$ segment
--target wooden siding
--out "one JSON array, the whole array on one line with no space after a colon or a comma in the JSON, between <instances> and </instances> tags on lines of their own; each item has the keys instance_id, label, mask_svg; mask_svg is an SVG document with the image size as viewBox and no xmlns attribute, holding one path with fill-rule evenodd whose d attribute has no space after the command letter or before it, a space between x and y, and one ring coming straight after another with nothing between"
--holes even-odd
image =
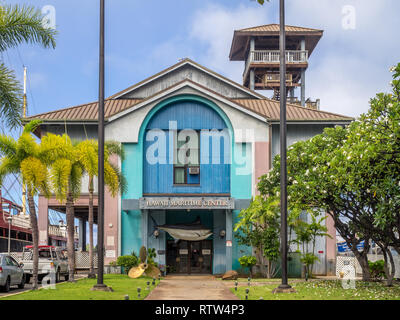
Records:
<instances>
[{"instance_id":1,"label":"wooden siding","mask_svg":"<svg viewBox=\"0 0 400 320\"><path fill-rule=\"evenodd\" d=\"M200 184L193 186L174 186L173 181L173 159L169 159L170 137L172 133L168 131L170 125L170 121L175 121L177 126L177 130L187 129L200 130L208 130L213 129L220 130L227 129L223 120L215 111L199 102L179 102L168 106L158 111L148 124L147 130L153 129L160 129L166 133L165 148L167 159L165 159L165 164L157 163L152 165L147 159L147 150L155 141L145 141L143 154L144 160L144 194L177 194L181 193L200 194L218 194L230 192L230 164L224 162L230 162L231 157L230 154L230 145L224 150L225 145L224 138L219 138L220 146L219 159L213 158L212 151L213 137L218 139L219 132L206 132L202 131L200 135ZM210 149L206 152L207 144ZM145 136L148 137L149 130Z\"/></svg>"},{"instance_id":2,"label":"wooden siding","mask_svg":"<svg viewBox=\"0 0 400 320\"><path fill-rule=\"evenodd\" d=\"M213 274L222 274L226 272L226 244L225 238L221 239L219 236L220 231L226 230L226 220L225 222L226 216L225 211L221 210L215 210L213 215L214 231L215 235L213 239Z\"/></svg>"},{"instance_id":3,"label":"wooden siding","mask_svg":"<svg viewBox=\"0 0 400 320\"><path fill-rule=\"evenodd\" d=\"M326 127L332 127L335 125L312 124L314 125L306 124L299 125L295 124L289 124L287 128L287 143L288 147L293 144L299 141L308 140L316 135L321 134ZM279 125L272 125L272 129L271 146L272 144L271 156L272 162L276 155L280 153L280 142Z\"/></svg>"}]
</instances>

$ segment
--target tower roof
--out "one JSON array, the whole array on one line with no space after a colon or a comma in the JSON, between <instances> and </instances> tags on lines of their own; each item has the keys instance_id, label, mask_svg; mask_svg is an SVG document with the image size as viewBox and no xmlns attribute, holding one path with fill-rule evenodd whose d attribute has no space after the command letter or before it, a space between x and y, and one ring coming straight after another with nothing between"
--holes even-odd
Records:
<instances>
[{"instance_id":1,"label":"tower roof","mask_svg":"<svg viewBox=\"0 0 400 320\"><path fill-rule=\"evenodd\" d=\"M278 24L267 24L269 25L264 25L253 27L237 30L236 31L241 33L248 32L266 32L279 33L280 29L280 25ZM322 30L309 28L294 26L285 25L285 30L288 34L293 32L298 33L314 33L316 32L321 33L324 31Z\"/></svg>"},{"instance_id":2,"label":"tower roof","mask_svg":"<svg viewBox=\"0 0 400 320\"><path fill-rule=\"evenodd\" d=\"M246 51L248 50L250 39L251 37L262 38L270 38L279 44L279 40L280 24L267 24L269 25L264 25L247 28L234 31L232 43L229 58L233 61L244 61L246 58ZM285 27L287 44L293 41L298 41L299 37L306 38L306 51L307 49L310 56L323 34L323 30L287 25Z\"/></svg>"}]
</instances>

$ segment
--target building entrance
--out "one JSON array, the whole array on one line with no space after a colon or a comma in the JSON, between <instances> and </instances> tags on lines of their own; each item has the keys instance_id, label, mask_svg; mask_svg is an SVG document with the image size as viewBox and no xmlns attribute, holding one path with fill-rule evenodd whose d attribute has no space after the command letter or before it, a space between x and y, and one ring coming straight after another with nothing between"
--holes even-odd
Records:
<instances>
[{"instance_id":1,"label":"building entrance","mask_svg":"<svg viewBox=\"0 0 400 320\"><path fill-rule=\"evenodd\" d=\"M212 274L212 240L194 241L179 240L178 242L171 240L167 240L167 264L169 273L194 274Z\"/></svg>"}]
</instances>

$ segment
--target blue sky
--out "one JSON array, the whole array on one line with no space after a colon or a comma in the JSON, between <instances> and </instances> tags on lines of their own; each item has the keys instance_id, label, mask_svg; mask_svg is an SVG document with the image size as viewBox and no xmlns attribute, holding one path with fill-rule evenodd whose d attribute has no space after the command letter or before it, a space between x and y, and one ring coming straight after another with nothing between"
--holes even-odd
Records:
<instances>
[{"instance_id":1,"label":"blue sky","mask_svg":"<svg viewBox=\"0 0 400 320\"><path fill-rule=\"evenodd\" d=\"M240 83L244 63L229 61L228 56L234 29L278 22L278 1L274 0L262 6L251 0L223 0L217 1L195 0L142 1L122 0L106 0L106 91L107 97L178 62L180 58L188 57ZM400 61L400 43L398 33L400 29L400 0L287 0L287 24L315 28L324 30L324 36L311 57L306 77L306 97L321 98L322 110L356 116L368 110L368 100L378 92L388 91L391 78L389 68ZM31 115L98 100L98 0L48 0L22 1L0 1L9 4L32 5L41 9L49 4L55 8L56 28L58 32L56 50L45 50L35 46L25 45L16 50L10 50L2 55L3 61L17 72L18 77L22 80L24 64L28 67L28 114ZM345 29L342 21L349 22L355 28Z\"/></svg>"},{"instance_id":2,"label":"blue sky","mask_svg":"<svg viewBox=\"0 0 400 320\"><path fill-rule=\"evenodd\" d=\"M243 62L229 62L228 55L234 29L278 22L278 1L274 0L262 6L251 0L223 0L219 1L189 0L148 1L106 0L106 95L110 95L148 77L177 62L179 58L188 57L240 83ZM323 110L355 116L368 110L368 100L379 91L388 91L391 78L389 67L400 61L400 42L397 34L400 29L400 2L395 0L287 0L287 24L316 28L325 30L324 36L311 57L306 80L306 96L314 99L320 97ZM23 46L2 56L6 64L14 68L22 80L22 63L28 67L29 78L28 89L29 115L98 100L98 0L83 1L47 0L23 1L19 0L5 3L33 5L40 8L51 4L55 9L58 34L56 50L45 50L35 46ZM342 21L347 17L346 5L354 9L355 29L344 29Z\"/></svg>"}]
</instances>

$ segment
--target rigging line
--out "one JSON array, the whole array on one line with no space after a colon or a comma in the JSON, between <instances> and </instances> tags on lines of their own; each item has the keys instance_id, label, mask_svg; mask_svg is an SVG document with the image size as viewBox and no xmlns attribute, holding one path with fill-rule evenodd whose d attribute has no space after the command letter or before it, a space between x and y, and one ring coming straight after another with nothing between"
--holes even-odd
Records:
<instances>
[{"instance_id":1,"label":"rigging line","mask_svg":"<svg viewBox=\"0 0 400 320\"><path fill-rule=\"evenodd\" d=\"M14 182L11 184L12 185L8 187L8 190L15 192L19 197L19 201L20 199L22 202L21 194L18 189L14 189L17 188L13 185L15 185L15 179Z\"/></svg>"},{"instance_id":2,"label":"rigging line","mask_svg":"<svg viewBox=\"0 0 400 320\"><path fill-rule=\"evenodd\" d=\"M31 97L32 103L32 105L34 113L37 113L36 108L35 99L34 101L32 86L31 86L29 73L28 72L27 79L29 89L29 93ZM27 114L28 116L28 111Z\"/></svg>"},{"instance_id":3,"label":"rigging line","mask_svg":"<svg viewBox=\"0 0 400 320\"><path fill-rule=\"evenodd\" d=\"M22 64L23 67L25 67L25 64L24 63L18 47L16 47L16 50L18 54L19 59Z\"/></svg>"},{"instance_id":4,"label":"rigging line","mask_svg":"<svg viewBox=\"0 0 400 320\"><path fill-rule=\"evenodd\" d=\"M9 199L14 203L17 203L13 197L9 192L8 189L3 189L8 195Z\"/></svg>"}]
</instances>

